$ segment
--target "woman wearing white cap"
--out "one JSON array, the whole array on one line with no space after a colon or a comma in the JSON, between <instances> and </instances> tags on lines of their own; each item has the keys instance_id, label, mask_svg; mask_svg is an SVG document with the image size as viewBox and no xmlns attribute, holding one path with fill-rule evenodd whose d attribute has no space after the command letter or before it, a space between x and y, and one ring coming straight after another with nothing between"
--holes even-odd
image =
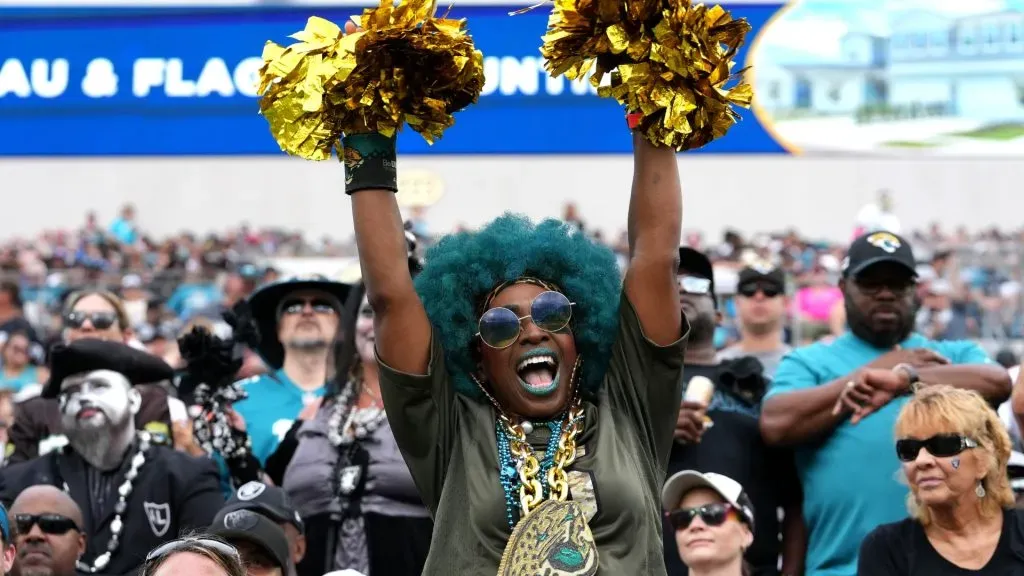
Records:
<instances>
[{"instance_id":1,"label":"woman wearing white cap","mask_svg":"<svg viewBox=\"0 0 1024 576\"><path fill-rule=\"evenodd\" d=\"M662 492L662 505L668 520L675 530L676 545L681 558L688 568L690 576L745 576L749 573L742 556L753 541L754 510L750 500L739 483L728 477L713 473L704 474L690 470L674 474L666 483Z\"/></svg>"}]
</instances>

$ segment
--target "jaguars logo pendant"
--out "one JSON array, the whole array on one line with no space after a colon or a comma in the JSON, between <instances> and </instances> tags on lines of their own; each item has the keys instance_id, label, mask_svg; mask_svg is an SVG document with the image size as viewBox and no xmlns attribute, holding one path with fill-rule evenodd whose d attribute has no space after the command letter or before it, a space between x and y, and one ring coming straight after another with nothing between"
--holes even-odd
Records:
<instances>
[{"instance_id":1,"label":"jaguars logo pendant","mask_svg":"<svg viewBox=\"0 0 1024 576\"><path fill-rule=\"evenodd\" d=\"M596 546L581 506L573 501L546 500L517 524L504 550L499 567L498 576L592 576L596 574L599 566Z\"/></svg>"}]
</instances>

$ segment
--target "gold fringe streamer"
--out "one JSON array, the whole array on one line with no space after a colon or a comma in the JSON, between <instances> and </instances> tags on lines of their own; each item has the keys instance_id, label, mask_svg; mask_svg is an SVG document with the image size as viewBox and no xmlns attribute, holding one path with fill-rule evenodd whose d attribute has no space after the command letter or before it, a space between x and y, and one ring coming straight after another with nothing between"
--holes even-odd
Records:
<instances>
[{"instance_id":1,"label":"gold fringe streamer","mask_svg":"<svg viewBox=\"0 0 1024 576\"><path fill-rule=\"evenodd\" d=\"M283 151L309 160L324 160L338 153L339 139L344 132L375 131L390 136L407 124L431 145L455 122L452 114L477 101L484 84L483 57L466 30L466 21L434 17L437 0L404 0L394 6L392 0L381 0L379 8L367 9L353 20L362 30L346 35L340 26L316 16L310 18L305 29L291 36L299 43L284 47L268 41L263 50L264 65L260 71L260 110L268 122L273 135Z\"/></svg>"},{"instance_id":2,"label":"gold fringe streamer","mask_svg":"<svg viewBox=\"0 0 1024 576\"><path fill-rule=\"evenodd\" d=\"M681 150L698 148L724 135L739 118L732 106L749 107L752 97L752 86L742 81L727 89L726 84L739 78L746 69L733 73L734 59L751 27L745 19L735 19L720 6L692 5L691 0L556 0L541 49L549 73L555 77L563 75L572 80L580 78L593 69L591 80L601 96L612 97L625 106L628 112L644 114L638 129L653 143ZM600 86L605 74L610 74L610 85Z\"/></svg>"}]
</instances>

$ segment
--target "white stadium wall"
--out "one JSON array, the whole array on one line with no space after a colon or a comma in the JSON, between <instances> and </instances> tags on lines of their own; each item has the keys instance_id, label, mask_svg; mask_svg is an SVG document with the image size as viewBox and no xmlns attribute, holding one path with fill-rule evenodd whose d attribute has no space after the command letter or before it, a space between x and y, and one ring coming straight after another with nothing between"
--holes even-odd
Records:
<instances>
[{"instance_id":1,"label":"white stadium wall","mask_svg":"<svg viewBox=\"0 0 1024 576\"><path fill-rule=\"evenodd\" d=\"M348 202L343 193L342 167L336 161L312 163L281 157L238 158L40 159L12 158L0 160L0 186L4 201L0 237L30 237L42 230L77 227L90 209L108 222L124 202L136 204L141 225L159 236L186 230L201 232L231 228L244 221L256 226L279 226L303 231L310 237L348 238L353 232ZM1020 194L1024 163L1012 160L803 157L690 155L679 157L685 196L685 229L717 235L730 226L748 232L798 227L804 235L837 240L849 239L855 212L882 188L891 190L903 226L916 229L937 220L947 226L1019 228L1024 218L1024 194ZM460 224L476 226L505 210L522 212L536 218L560 214L564 202L576 201L586 221L612 235L624 228L631 177L631 158L623 156L560 157L430 157L418 156L401 159L400 171L428 171L443 181L445 195L429 213L433 229L444 232Z\"/></svg>"}]
</instances>

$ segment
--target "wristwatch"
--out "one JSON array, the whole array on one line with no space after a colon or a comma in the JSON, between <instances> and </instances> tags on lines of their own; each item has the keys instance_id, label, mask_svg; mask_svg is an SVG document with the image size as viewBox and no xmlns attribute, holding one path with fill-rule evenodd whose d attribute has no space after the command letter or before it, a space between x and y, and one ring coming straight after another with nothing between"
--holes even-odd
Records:
<instances>
[{"instance_id":1,"label":"wristwatch","mask_svg":"<svg viewBox=\"0 0 1024 576\"><path fill-rule=\"evenodd\" d=\"M908 394L912 393L915 384L916 384L920 381L919 374L916 369L911 364L902 363L893 367L893 372L902 372L906 374L908 382L907 388L904 394Z\"/></svg>"}]
</instances>

